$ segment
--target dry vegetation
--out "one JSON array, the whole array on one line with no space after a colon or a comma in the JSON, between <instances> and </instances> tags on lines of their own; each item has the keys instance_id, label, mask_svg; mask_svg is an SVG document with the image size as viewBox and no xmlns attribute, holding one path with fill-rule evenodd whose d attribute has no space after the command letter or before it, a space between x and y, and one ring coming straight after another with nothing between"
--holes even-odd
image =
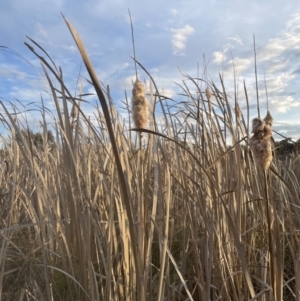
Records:
<instances>
[{"instance_id":1,"label":"dry vegetation","mask_svg":"<svg viewBox=\"0 0 300 301\"><path fill-rule=\"evenodd\" d=\"M211 82L202 84L202 80L186 76L182 84L183 93L181 106L174 115L152 81L149 96L149 130L144 130L142 149L132 138L135 132L128 130L121 120L108 94L99 85L76 31L67 23L81 53L98 96L101 109L95 109L98 124L90 122L81 109L79 100L73 97L64 83L62 73L43 59L44 70L57 111L55 127L56 147L51 149L47 144L48 130L45 118L47 109L41 111L43 130L42 147L31 142L22 135L24 129L3 104L7 117L5 121L10 129L10 138L4 138L5 159L10 163L7 172L2 172L5 166L1 166L1 211L0 292L1 300L94 300L146 301L213 300L300 300L300 275L299 242L300 201L299 160L297 156L282 163L275 155L265 174L255 164L249 149L249 117L242 116L238 103L248 104L247 91L235 101L236 110L231 108L221 76L218 86ZM155 118L155 105L161 106L164 128L160 130ZM232 140L232 148L225 143L229 136ZM204 89L209 85L210 94Z\"/></svg>"}]
</instances>

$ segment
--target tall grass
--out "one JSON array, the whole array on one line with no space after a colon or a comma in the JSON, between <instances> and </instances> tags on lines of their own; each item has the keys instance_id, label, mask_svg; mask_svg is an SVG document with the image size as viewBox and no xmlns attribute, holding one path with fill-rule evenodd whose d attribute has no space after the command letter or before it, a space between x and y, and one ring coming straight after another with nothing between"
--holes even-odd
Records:
<instances>
[{"instance_id":1,"label":"tall grass","mask_svg":"<svg viewBox=\"0 0 300 301\"><path fill-rule=\"evenodd\" d=\"M41 113L43 144L37 146L21 134L25 123L17 122L6 106L1 102L6 117L5 124L10 128L10 137L3 137L4 150L3 157L9 164L7 172L2 174L0 190L1 194L1 209L0 292L2 300L117 300L123 301L159 300L300 300L300 270L299 247L300 205L299 156L281 161L274 155L269 172L268 194L269 207L265 207L266 189L263 175L255 165L248 145L249 135L249 110L246 117L232 108L221 75L219 83L205 82L202 89L202 80L186 76L181 84L183 100L174 113L157 89L160 84L151 80L149 91L149 130L144 130L143 147L131 140L131 133L120 118L107 90L100 85L79 36L70 23L66 21L78 47L98 96L100 107L95 108L97 119L92 123L80 105L83 96L74 97L65 84L62 71L36 52L32 45L26 44L40 58L56 110L55 134L57 146L50 150L47 140L48 125L46 121L47 109L42 106ZM163 128L156 121L156 104L162 104ZM247 89L244 85L244 93L235 103L249 107ZM276 272L270 263L271 254L277 261ZM269 210L273 221L270 232L267 218ZM273 254L269 252L269 233L272 240ZM211 94L208 100L205 90L208 86ZM233 142L230 148L227 142L229 136Z\"/></svg>"}]
</instances>

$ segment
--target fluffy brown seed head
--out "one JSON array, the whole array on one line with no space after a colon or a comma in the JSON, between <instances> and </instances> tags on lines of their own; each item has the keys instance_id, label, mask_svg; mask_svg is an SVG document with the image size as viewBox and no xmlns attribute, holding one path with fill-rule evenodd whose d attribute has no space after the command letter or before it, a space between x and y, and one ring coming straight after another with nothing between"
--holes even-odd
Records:
<instances>
[{"instance_id":1,"label":"fluffy brown seed head","mask_svg":"<svg viewBox=\"0 0 300 301\"><path fill-rule=\"evenodd\" d=\"M269 111L267 111L267 114L265 118L264 119L265 123L270 127L272 127L274 119L273 118Z\"/></svg>"},{"instance_id":2,"label":"fluffy brown seed head","mask_svg":"<svg viewBox=\"0 0 300 301\"><path fill-rule=\"evenodd\" d=\"M140 129L144 129L147 127L148 117L148 102L146 97L145 96L145 92L146 90L144 85L138 79L134 84L134 86L132 92L132 114L134 123L136 128Z\"/></svg>"},{"instance_id":3,"label":"fluffy brown seed head","mask_svg":"<svg viewBox=\"0 0 300 301\"><path fill-rule=\"evenodd\" d=\"M235 113L237 117L237 119L240 119L242 114L241 110L238 104L238 102L235 107Z\"/></svg>"},{"instance_id":4,"label":"fluffy brown seed head","mask_svg":"<svg viewBox=\"0 0 300 301\"><path fill-rule=\"evenodd\" d=\"M71 116L72 119L75 119L77 114L77 106L74 104L73 104L70 116Z\"/></svg>"},{"instance_id":5,"label":"fluffy brown seed head","mask_svg":"<svg viewBox=\"0 0 300 301\"><path fill-rule=\"evenodd\" d=\"M254 134L259 132L263 130L264 129L265 123L262 119L258 118L254 118L252 121L252 133L254 133Z\"/></svg>"},{"instance_id":6,"label":"fluffy brown seed head","mask_svg":"<svg viewBox=\"0 0 300 301\"><path fill-rule=\"evenodd\" d=\"M211 91L208 86L205 91L209 106L210 114L212 110L212 104L210 100L212 95Z\"/></svg>"},{"instance_id":7,"label":"fluffy brown seed head","mask_svg":"<svg viewBox=\"0 0 300 301\"><path fill-rule=\"evenodd\" d=\"M212 93L209 88L208 86L205 91L206 95L208 101L210 101L212 94Z\"/></svg>"},{"instance_id":8,"label":"fluffy brown seed head","mask_svg":"<svg viewBox=\"0 0 300 301\"><path fill-rule=\"evenodd\" d=\"M136 80L136 82L134 84L132 92L133 96L134 97L138 96L146 94L145 93L146 89L142 82L138 80Z\"/></svg>"},{"instance_id":9,"label":"fluffy brown seed head","mask_svg":"<svg viewBox=\"0 0 300 301\"><path fill-rule=\"evenodd\" d=\"M253 135L250 139L249 142L251 148L257 165L261 167L264 170L268 169L272 160L272 146L271 142L272 130L264 121L259 118L254 118L252 121L252 131Z\"/></svg>"}]
</instances>

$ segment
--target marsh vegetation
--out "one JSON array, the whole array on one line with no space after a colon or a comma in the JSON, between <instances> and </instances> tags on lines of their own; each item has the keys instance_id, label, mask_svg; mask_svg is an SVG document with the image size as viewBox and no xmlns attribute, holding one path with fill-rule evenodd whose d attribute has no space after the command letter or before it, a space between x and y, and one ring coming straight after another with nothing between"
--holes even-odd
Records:
<instances>
[{"instance_id":1,"label":"marsh vegetation","mask_svg":"<svg viewBox=\"0 0 300 301\"><path fill-rule=\"evenodd\" d=\"M149 118L148 130L144 129L141 145L136 131L130 129L120 116L107 89L99 83L77 33L68 23L89 74L99 100L95 111L96 121L91 122L79 103L85 99L81 92L73 96L64 82L62 70L54 67L46 54L33 43L28 44L30 49L39 53L51 98L55 105L55 121L50 129L46 119L49 110L41 105L40 118L42 127L37 144L26 127L26 121L16 120L13 113L2 103L4 123L9 129L9 137L3 137L3 157L8 163L8 168L1 169L0 202L0 290L1 300L118 300L122 301L201 300L300 300L300 233L300 160L296 149L293 156L279 158L273 143L273 158L265 174L255 163L248 144L251 134L251 123L246 84L240 94L229 100L222 76L215 82L185 75L180 85L182 89L182 101L176 105L159 93L160 85L151 78L147 91ZM244 114L236 109L239 104L248 107ZM127 100L129 118L131 124L130 100ZM144 77L149 77L145 69Z\"/></svg>"}]
</instances>

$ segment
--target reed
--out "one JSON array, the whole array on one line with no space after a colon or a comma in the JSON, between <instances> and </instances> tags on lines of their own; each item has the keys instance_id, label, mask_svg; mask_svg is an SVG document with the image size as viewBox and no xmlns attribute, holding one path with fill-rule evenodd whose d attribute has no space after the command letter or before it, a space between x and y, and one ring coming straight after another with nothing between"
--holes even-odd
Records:
<instances>
[{"instance_id":1,"label":"reed","mask_svg":"<svg viewBox=\"0 0 300 301\"><path fill-rule=\"evenodd\" d=\"M146 89L142 82L138 80L136 80L132 91L132 117L136 128L139 129L146 129L148 121L148 102L146 97L145 94ZM142 132L140 132L140 135L142 135Z\"/></svg>"},{"instance_id":2,"label":"reed","mask_svg":"<svg viewBox=\"0 0 300 301\"><path fill-rule=\"evenodd\" d=\"M249 143L255 158L257 165L264 170L268 169L272 160L272 147L271 143L272 131L270 127L265 123L265 121L259 118L254 118L252 121L252 130L253 136L250 138Z\"/></svg>"},{"instance_id":3,"label":"reed","mask_svg":"<svg viewBox=\"0 0 300 301\"><path fill-rule=\"evenodd\" d=\"M201 92L201 81L190 76L183 76L181 97L186 99L175 104L176 114L170 110L169 101L159 93L161 87L151 77L149 104L146 110L145 86L139 81L134 82L132 115L137 130L147 134L149 138L138 152L133 146L128 124L124 123L112 101L109 89L104 90L98 80L77 31L66 21L87 69L99 100L93 109L96 113L94 122L86 115L84 107L90 105L87 97L82 96L82 105L76 101L76 115L72 109L76 96L70 92L60 68L54 68L43 50L34 51L32 39L27 43L28 47L40 60L51 98L56 109L55 114L41 105L40 117L43 146L47 146L47 135L51 116L55 115L52 122L56 147L39 147L23 133L28 130L28 120L20 116L18 122L14 122L14 117L19 112L0 102L9 136L1 136L3 147L1 158L7 160L8 168L0 183L0 300L98 300L139 301L228 300L295 300L299 295L299 228L300 224L299 173L299 156L289 159L272 158L271 130L269 121L255 118L252 123L252 134L248 144L249 130L247 118L249 111L234 110L234 106L249 107L247 88L244 84L244 95L237 93L233 104L221 76L219 82L210 82L209 89L214 97L213 110L207 107L208 96L204 97ZM155 110L155 103L160 104L164 110ZM76 128L72 131L72 118L76 119ZM233 141L232 146L227 145L229 138ZM155 121L159 116L161 125Z\"/></svg>"}]
</instances>

